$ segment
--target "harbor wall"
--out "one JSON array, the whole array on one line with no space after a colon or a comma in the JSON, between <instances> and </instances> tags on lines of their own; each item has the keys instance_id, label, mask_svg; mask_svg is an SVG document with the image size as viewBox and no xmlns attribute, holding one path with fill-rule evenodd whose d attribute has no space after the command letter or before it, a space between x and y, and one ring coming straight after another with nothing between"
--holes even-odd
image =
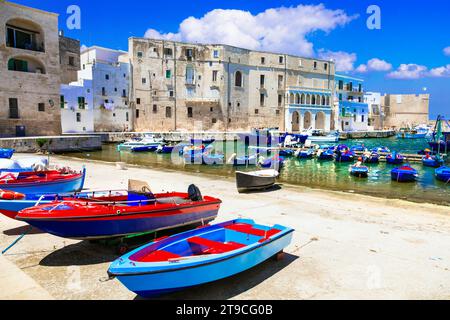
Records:
<instances>
[{"instance_id":1,"label":"harbor wall","mask_svg":"<svg viewBox=\"0 0 450 320\"><path fill-rule=\"evenodd\" d=\"M56 136L34 137L10 138L4 138L0 139L0 148L11 148L16 150L16 152L25 153L35 153L41 151L45 151L53 153L100 150L102 149L102 140L100 136L94 135L84 136Z\"/></svg>"},{"instance_id":2,"label":"harbor wall","mask_svg":"<svg viewBox=\"0 0 450 320\"><path fill-rule=\"evenodd\" d=\"M396 135L396 132L392 130L382 130L378 131L362 131L348 132L344 132L340 133L340 139L344 140L349 139L356 139L377 138L388 138Z\"/></svg>"}]
</instances>

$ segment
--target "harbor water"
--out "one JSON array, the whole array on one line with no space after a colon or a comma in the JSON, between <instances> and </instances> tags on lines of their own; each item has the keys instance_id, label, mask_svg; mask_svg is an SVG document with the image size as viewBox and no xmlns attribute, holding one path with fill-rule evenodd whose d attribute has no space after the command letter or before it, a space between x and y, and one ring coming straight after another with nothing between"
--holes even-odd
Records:
<instances>
[{"instance_id":1,"label":"harbor water","mask_svg":"<svg viewBox=\"0 0 450 320\"><path fill-rule=\"evenodd\" d=\"M293 185L299 185L316 188L364 194L387 198L402 199L418 202L426 202L450 205L450 185L435 179L435 169L426 167L419 163L411 163L412 167L418 170L419 176L416 183L399 183L391 180L390 171L397 166L383 163L368 165L370 169L369 177L365 179L350 176L348 169L351 163L340 163L333 161L321 161L316 159L306 160L301 160L294 157L287 157L285 164L280 173L279 183ZM226 177L234 177L235 170L248 171L255 170L256 166L240 167L234 167L230 165L202 165L184 164L181 156L168 154L159 154L154 152L134 153L127 151L118 152L115 144L104 145L102 151L75 153L67 154L74 157L112 162L121 162L156 169L168 169ZM406 154L414 154L428 147L426 141L421 139L413 140L405 140L393 138L383 139L372 139L350 140L340 142L349 146L362 145L370 149L375 147L386 146L391 150ZM218 141L214 143L216 149L226 153L225 161L229 154L235 152L242 154L246 148L241 142L227 141Z\"/></svg>"}]
</instances>

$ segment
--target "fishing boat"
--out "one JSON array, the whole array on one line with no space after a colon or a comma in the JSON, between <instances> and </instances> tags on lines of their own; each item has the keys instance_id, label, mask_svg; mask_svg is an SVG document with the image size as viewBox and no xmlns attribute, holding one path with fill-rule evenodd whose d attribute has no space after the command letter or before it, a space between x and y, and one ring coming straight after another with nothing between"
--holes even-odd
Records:
<instances>
[{"instance_id":1,"label":"fishing boat","mask_svg":"<svg viewBox=\"0 0 450 320\"><path fill-rule=\"evenodd\" d=\"M391 151L388 147L382 146L380 147L376 147L371 150L372 152L381 153L391 153Z\"/></svg>"},{"instance_id":2,"label":"fishing boat","mask_svg":"<svg viewBox=\"0 0 450 320\"><path fill-rule=\"evenodd\" d=\"M131 291L142 297L152 297L176 291L226 278L250 269L279 254L291 243L294 229L279 225L268 226L257 224L252 220L242 219L230 221L185 232L147 244L121 257L112 263L108 270L109 278L116 278Z\"/></svg>"},{"instance_id":3,"label":"fishing boat","mask_svg":"<svg viewBox=\"0 0 450 320\"><path fill-rule=\"evenodd\" d=\"M444 160L438 156L435 156L428 154L422 158L422 162L424 166L428 167L432 167L436 168L440 167L444 164Z\"/></svg>"},{"instance_id":4,"label":"fishing boat","mask_svg":"<svg viewBox=\"0 0 450 320\"><path fill-rule=\"evenodd\" d=\"M14 149L10 149L0 148L0 159L10 159L13 155L15 151Z\"/></svg>"},{"instance_id":5,"label":"fishing boat","mask_svg":"<svg viewBox=\"0 0 450 320\"><path fill-rule=\"evenodd\" d=\"M369 173L369 168L365 166L362 166L357 164L355 165L350 166L349 171L351 175L360 178L367 178Z\"/></svg>"},{"instance_id":6,"label":"fishing boat","mask_svg":"<svg viewBox=\"0 0 450 320\"><path fill-rule=\"evenodd\" d=\"M285 160L283 157L279 156L273 156L273 157L265 159L261 159L260 162L260 166L263 168L269 168L280 169L284 166L284 162Z\"/></svg>"},{"instance_id":7,"label":"fishing boat","mask_svg":"<svg viewBox=\"0 0 450 320\"><path fill-rule=\"evenodd\" d=\"M417 180L418 174L417 170L408 165L403 166L398 168L394 168L391 172L391 178L393 181L402 182L413 182Z\"/></svg>"},{"instance_id":8,"label":"fishing boat","mask_svg":"<svg viewBox=\"0 0 450 320\"><path fill-rule=\"evenodd\" d=\"M127 191L123 194L113 194L103 197L63 200L57 200L47 204L40 205L20 211L15 219L23 221L47 233L65 238L78 239L96 239L120 237L130 235L179 227L212 221L216 218L221 203L219 199L207 196L202 196L196 185L191 185L187 193L173 192L154 194L148 189L140 191Z\"/></svg>"},{"instance_id":9,"label":"fishing boat","mask_svg":"<svg viewBox=\"0 0 450 320\"><path fill-rule=\"evenodd\" d=\"M236 180L237 188L239 192L243 192L249 190L257 190L266 189L274 185L278 176L279 176L279 172L275 170L271 169L261 170L248 172L236 171Z\"/></svg>"},{"instance_id":10,"label":"fishing boat","mask_svg":"<svg viewBox=\"0 0 450 320\"><path fill-rule=\"evenodd\" d=\"M118 145L117 148L118 151L127 150L131 150L135 152L153 151L157 148L159 144L163 143L163 138L161 137L157 137L153 135L149 135L145 134L143 138L132 139L124 143Z\"/></svg>"},{"instance_id":11,"label":"fishing boat","mask_svg":"<svg viewBox=\"0 0 450 320\"><path fill-rule=\"evenodd\" d=\"M439 167L441 168L436 169L435 173L436 179L442 181L446 183L450 183L450 167L445 166Z\"/></svg>"},{"instance_id":12,"label":"fishing boat","mask_svg":"<svg viewBox=\"0 0 450 320\"><path fill-rule=\"evenodd\" d=\"M365 163L370 164L374 164L379 163L380 157L378 153L374 152L367 152L362 155L362 162Z\"/></svg>"},{"instance_id":13,"label":"fishing boat","mask_svg":"<svg viewBox=\"0 0 450 320\"><path fill-rule=\"evenodd\" d=\"M363 145L358 145L351 147L351 149L350 150L354 152L364 152L366 151L366 147Z\"/></svg>"},{"instance_id":14,"label":"fishing boat","mask_svg":"<svg viewBox=\"0 0 450 320\"><path fill-rule=\"evenodd\" d=\"M176 146L175 145L165 144L161 144L157 147L156 152L159 153L164 154L168 154L172 153Z\"/></svg>"},{"instance_id":15,"label":"fishing boat","mask_svg":"<svg viewBox=\"0 0 450 320\"><path fill-rule=\"evenodd\" d=\"M334 151L331 149L327 149L325 150L320 150L317 152L317 156L319 160L333 160L334 158Z\"/></svg>"},{"instance_id":16,"label":"fishing boat","mask_svg":"<svg viewBox=\"0 0 450 320\"><path fill-rule=\"evenodd\" d=\"M287 133L283 135L281 135L280 142L280 146L287 147L291 147L292 148L301 146L305 144L308 138L308 135L306 134Z\"/></svg>"},{"instance_id":17,"label":"fishing boat","mask_svg":"<svg viewBox=\"0 0 450 320\"><path fill-rule=\"evenodd\" d=\"M354 161L355 155L355 153L349 150L344 151L340 151L338 150L335 155L335 160L338 162L350 162Z\"/></svg>"},{"instance_id":18,"label":"fishing boat","mask_svg":"<svg viewBox=\"0 0 450 320\"><path fill-rule=\"evenodd\" d=\"M304 132L304 134L308 136L307 141L318 143L337 143L339 140L339 136L340 136L339 132L332 132L328 134L325 134L322 130L310 129Z\"/></svg>"},{"instance_id":19,"label":"fishing boat","mask_svg":"<svg viewBox=\"0 0 450 320\"><path fill-rule=\"evenodd\" d=\"M17 172L9 172L3 171L0 175L0 189L11 191L19 192L23 194L46 193L59 193L79 191L83 189L86 174L86 170L84 167L81 172L77 172L70 169L55 170L47 171Z\"/></svg>"},{"instance_id":20,"label":"fishing boat","mask_svg":"<svg viewBox=\"0 0 450 320\"><path fill-rule=\"evenodd\" d=\"M436 125L433 131L432 136L428 143L431 148L433 152L436 152L440 154L443 153L447 154L450 153L450 122L443 117L444 116L439 115L436 122ZM445 126L448 128L446 129L443 127ZM443 131L447 130L449 131Z\"/></svg>"},{"instance_id":21,"label":"fishing boat","mask_svg":"<svg viewBox=\"0 0 450 320\"><path fill-rule=\"evenodd\" d=\"M312 159L314 155L315 151L312 149L308 149L306 150L299 150L295 152L296 157L300 159Z\"/></svg>"},{"instance_id":22,"label":"fishing boat","mask_svg":"<svg viewBox=\"0 0 450 320\"><path fill-rule=\"evenodd\" d=\"M396 152L391 153L393 154L389 154L386 156L386 160L388 164L400 164L404 163L405 159L402 155Z\"/></svg>"},{"instance_id":23,"label":"fishing boat","mask_svg":"<svg viewBox=\"0 0 450 320\"><path fill-rule=\"evenodd\" d=\"M430 136L432 131L428 126L424 125L420 125L413 128L401 128L397 134L397 138L400 139L424 139Z\"/></svg>"}]
</instances>

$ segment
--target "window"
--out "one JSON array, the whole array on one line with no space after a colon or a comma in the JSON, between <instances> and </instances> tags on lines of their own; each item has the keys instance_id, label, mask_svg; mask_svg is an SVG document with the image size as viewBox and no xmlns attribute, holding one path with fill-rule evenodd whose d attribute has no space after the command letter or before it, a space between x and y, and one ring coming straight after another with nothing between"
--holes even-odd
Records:
<instances>
[{"instance_id":1,"label":"window","mask_svg":"<svg viewBox=\"0 0 450 320\"><path fill-rule=\"evenodd\" d=\"M142 78L142 84L146 84L146 78Z\"/></svg>"},{"instance_id":2,"label":"window","mask_svg":"<svg viewBox=\"0 0 450 320\"><path fill-rule=\"evenodd\" d=\"M85 70L85 64L83 64L83 70Z\"/></svg>"},{"instance_id":3,"label":"window","mask_svg":"<svg viewBox=\"0 0 450 320\"><path fill-rule=\"evenodd\" d=\"M81 109L85 109L85 97L78 97L78 108Z\"/></svg>"},{"instance_id":4,"label":"window","mask_svg":"<svg viewBox=\"0 0 450 320\"><path fill-rule=\"evenodd\" d=\"M359 84L358 87L358 91L361 92L362 92L362 84Z\"/></svg>"},{"instance_id":5,"label":"window","mask_svg":"<svg viewBox=\"0 0 450 320\"><path fill-rule=\"evenodd\" d=\"M361 121L364 122L365 121L365 117L363 114L361 117Z\"/></svg>"},{"instance_id":6,"label":"window","mask_svg":"<svg viewBox=\"0 0 450 320\"><path fill-rule=\"evenodd\" d=\"M317 69L317 63L315 60L314 62L313 66L314 64L314 69Z\"/></svg>"},{"instance_id":7,"label":"window","mask_svg":"<svg viewBox=\"0 0 450 320\"><path fill-rule=\"evenodd\" d=\"M282 88L283 87L283 83L284 79L283 75L279 75L278 78L278 88Z\"/></svg>"},{"instance_id":8,"label":"window","mask_svg":"<svg viewBox=\"0 0 450 320\"><path fill-rule=\"evenodd\" d=\"M259 114L259 110L257 109L255 109L255 114Z\"/></svg>"},{"instance_id":9,"label":"window","mask_svg":"<svg viewBox=\"0 0 450 320\"><path fill-rule=\"evenodd\" d=\"M164 55L171 56L172 56L172 52L173 52L171 48L164 48Z\"/></svg>"},{"instance_id":10,"label":"window","mask_svg":"<svg viewBox=\"0 0 450 320\"><path fill-rule=\"evenodd\" d=\"M212 107L210 107L210 112L213 112L214 110L214 108Z\"/></svg>"},{"instance_id":11,"label":"window","mask_svg":"<svg viewBox=\"0 0 450 320\"><path fill-rule=\"evenodd\" d=\"M215 69L212 73L212 80L213 82L217 82L218 71L216 70Z\"/></svg>"},{"instance_id":12,"label":"window","mask_svg":"<svg viewBox=\"0 0 450 320\"><path fill-rule=\"evenodd\" d=\"M192 118L193 116L193 111L192 107L188 107L187 110L187 114L188 118Z\"/></svg>"},{"instance_id":13,"label":"window","mask_svg":"<svg viewBox=\"0 0 450 320\"><path fill-rule=\"evenodd\" d=\"M328 65L326 62L324 65L324 69L325 71L328 70Z\"/></svg>"},{"instance_id":14,"label":"window","mask_svg":"<svg viewBox=\"0 0 450 320\"><path fill-rule=\"evenodd\" d=\"M261 57L261 64L264 65L265 63L265 57Z\"/></svg>"},{"instance_id":15,"label":"window","mask_svg":"<svg viewBox=\"0 0 450 320\"><path fill-rule=\"evenodd\" d=\"M281 106L282 104L283 99L283 95L279 94L278 97L278 106Z\"/></svg>"},{"instance_id":16,"label":"window","mask_svg":"<svg viewBox=\"0 0 450 320\"><path fill-rule=\"evenodd\" d=\"M212 118L212 122L213 124L217 123L217 119L216 118Z\"/></svg>"},{"instance_id":17,"label":"window","mask_svg":"<svg viewBox=\"0 0 450 320\"><path fill-rule=\"evenodd\" d=\"M140 112L140 110L138 109L136 109L136 118L139 118Z\"/></svg>"},{"instance_id":18,"label":"window","mask_svg":"<svg viewBox=\"0 0 450 320\"><path fill-rule=\"evenodd\" d=\"M23 60L15 59L14 60L13 58L8 61L8 70L13 71L28 72L28 62Z\"/></svg>"},{"instance_id":19,"label":"window","mask_svg":"<svg viewBox=\"0 0 450 320\"><path fill-rule=\"evenodd\" d=\"M265 75L260 75L260 87L263 88L264 88L265 80Z\"/></svg>"},{"instance_id":20,"label":"window","mask_svg":"<svg viewBox=\"0 0 450 320\"><path fill-rule=\"evenodd\" d=\"M69 63L68 61L69 66L75 66L75 61L74 57L70 56L69 57Z\"/></svg>"},{"instance_id":21,"label":"window","mask_svg":"<svg viewBox=\"0 0 450 320\"><path fill-rule=\"evenodd\" d=\"M128 123L129 119L129 114L130 113L126 112L126 120Z\"/></svg>"},{"instance_id":22,"label":"window","mask_svg":"<svg viewBox=\"0 0 450 320\"><path fill-rule=\"evenodd\" d=\"M136 99L136 104L139 105L141 104L141 99L139 98Z\"/></svg>"},{"instance_id":23,"label":"window","mask_svg":"<svg viewBox=\"0 0 450 320\"><path fill-rule=\"evenodd\" d=\"M186 48L186 52L185 50L187 60L192 60L193 54L193 49L189 49L191 48L187 49Z\"/></svg>"},{"instance_id":24,"label":"window","mask_svg":"<svg viewBox=\"0 0 450 320\"><path fill-rule=\"evenodd\" d=\"M172 112L171 107L166 107L166 118L171 118L172 116Z\"/></svg>"},{"instance_id":25,"label":"window","mask_svg":"<svg viewBox=\"0 0 450 320\"><path fill-rule=\"evenodd\" d=\"M115 117L116 117L116 114L114 112L112 116Z\"/></svg>"},{"instance_id":26,"label":"window","mask_svg":"<svg viewBox=\"0 0 450 320\"><path fill-rule=\"evenodd\" d=\"M260 106L264 106L265 102L265 94L260 94Z\"/></svg>"},{"instance_id":27,"label":"window","mask_svg":"<svg viewBox=\"0 0 450 320\"><path fill-rule=\"evenodd\" d=\"M109 80L109 75L107 73L105 76L105 80Z\"/></svg>"},{"instance_id":28,"label":"window","mask_svg":"<svg viewBox=\"0 0 450 320\"><path fill-rule=\"evenodd\" d=\"M123 77L124 78L126 78L126 74L124 72Z\"/></svg>"},{"instance_id":29,"label":"window","mask_svg":"<svg viewBox=\"0 0 450 320\"><path fill-rule=\"evenodd\" d=\"M106 96L106 91L105 87L102 87L102 96Z\"/></svg>"},{"instance_id":30,"label":"window","mask_svg":"<svg viewBox=\"0 0 450 320\"><path fill-rule=\"evenodd\" d=\"M63 108L65 107L65 99L64 95L61 95L60 98L60 107Z\"/></svg>"},{"instance_id":31,"label":"window","mask_svg":"<svg viewBox=\"0 0 450 320\"><path fill-rule=\"evenodd\" d=\"M235 76L235 86L238 87L242 87L242 73L240 71L236 71Z\"/></svg>"},{"instance_id":32,"label":"window","mask_svg":"<svg viewBox=\"0 0 450 320\"><path fill-rule=\"evenodd\" d=\"M38 103L38 111L41 112L45 112L45 104L43 103Z\"/></svg>"},{"instance_id":33,"label":"window","mask_svg":"<svg viewBox=\"0 0 450 320\"><path fill-rule=\"evenodd\" d=\"M280 115L280 110L276 110L275 113L276 111L276 115Z\"/></svg>"},{"instance_id":34,"label":"window","mask_svg":"<svg viewBox=\"0 0 450 320\"><path fill-rule=\"evenodd\" d=\"M170 89L169 94L170 97L174 97L174 92L175 91L171 90Z\"/></svg>"},{"instance_id":35,"label":"window","mask_svg":"<svg viewBox=\"0 0 450 320\"><path fill-rule=\"evenodd\" d=\"M189 64L186 68L186 84L195 84L195 72L194 68L190 65Z\"/></svg>"},{"instance_id":36,"label":"window","mask_svg":"<svg viewBox=\"0 0 450 320\"><path fill-rule=\"evenodd\" d=\"M153 113L157 113L158 109L157 110L157 105L153 105L152 110Z\"/></svg>"},{"instance_id":37,"label":"window","mask_svg":"<svg viewBox=\"0 0 450 320\"><path fill-rule=\"evenodd\" d=\"M126 96L126 89L123 89L122 92L122 97L125 98Z\"/></svg>"},{"instance_id":38,"label":"window","mask_svg":"<svg viewBox=\"0 0 450 320\"><path fill-rule=\"evenodd\" d=\"M166 79L170 79L171 77L171 70L169 69L170 70L166 70Z\"/></svg>"},{"instance_id":39,"label":"window","mask_svg":"<svg viewBox=\"0 0 450 320\"><path fill-rule=\"evenodd\" d=\"M219 58L219 51L218 50L214 50L213 53L213 57L215 58Z\"/></svg>"},{"instance_id":40,"label":"window","mask_svg":"<svg viewBox=\"0 0 450 320\"><path fill-rule=\"evenodd\" d=\"M144 57L143 56L143 53L140 51L137 52L137 57L140 58Z\"/></svg>"},{"instance_id":41,"label":"window","mask_svg":"<svg viewBox=\"0 0 450 320\"><path fill-rule=\"evenodd\" d=\"M279 62L280 64L284 63L284 57L283 56L279 56Z\"/></svg>"},{"instance_id":42,"label":"window","mask_svg":"<svg viewBox=\"0 0 450 320\"><path fill-rule=\"evenodd\" d=\"M81 113L77 112L76 115L76 122L81 122Z\"/></svg>"},{"instance_id":43,"label":"window","mask_svg":"<svg viewBox=\"0 0 450 320\"><path fill-rule=\"evenodd\" d=\"M12 119L19 119L18 101L17 98L9 98L9 118Z\"/></svg>"},{"instance_id":44,"label":"window","mask_svg":"<svg viewBox=\"0 0 450 320\"><path fill-rule=\"evenodd\" d=\"M339 90L343 90L344 84L343 85L343 80L339 80L338 84L338 88Z\"/></svg>"}]
</instances>

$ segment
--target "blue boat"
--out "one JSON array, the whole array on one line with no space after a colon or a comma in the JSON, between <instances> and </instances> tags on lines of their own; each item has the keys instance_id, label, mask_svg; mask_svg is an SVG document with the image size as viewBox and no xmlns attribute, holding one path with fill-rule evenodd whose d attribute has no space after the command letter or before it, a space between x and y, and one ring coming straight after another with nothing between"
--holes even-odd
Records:
<instances>
[{"instance_id":1,"label":"blue boat","mask_svg":"<svg viewBox=\"0 0 450 320\"><path fill-rule=\"evenodd\" d=\"M381 153L389 153L391 152L389 148L387 147L381 146L383 147L376 147L371 150L372 152Z\"/></svg>"},{"instance_id":2,"label":"blue boat","mask_svg":"<svg viewBox=\"0 0 450 320\"><path fill-rule=\"evenodd\" d=\"M444 160L439 157L427 155L422 158L422 162L424 166L428 167L432 167L437 168L443 165L444 164Z\"/></svg>"},{"instance_id":3,"label":"blue boat","mask_svg":"<svg viewBox=\"0 0 450 320\"><path fill-rule=\"evenodd\" d=\"M312 159L314 155L314 150L310 149L306 150L300 150L297 154L297 158L302 159Z\"/></svg>"},{"instance_id":4,"label":"blue boat","mask_svg":"<svg viewBox=\"0 0 450 320\"><path fill-rule=\"evenodd\" d=\"M361 178L368 178L369 168L365 166L351 165L349 169L350 174L353 176Z\"/></svg>"},{"instance_id":5,"label":"blue boat","mask_svg":"<svg viewBox=\"0 0 450 320\"><path fill-rule=\"evenodd\" d=\"M157 146L144 145L142 146L134 146L129 149L133 152L152 152L156 150L157 150Z\"/></svg>"},{"instance_id":6,"label":"blue boat","mask_svg":"<svg viewBox=\"0 0 450 320\"><path fill-rule=\"evenodd\" d=\"M10 174L12 179L0 179L0 189L17 192L24 194L62 193L80 191L83 189L87 169L83 168L82 172L74 172L62 173L58 171L30 172L24 172L16 173L16 177L14 173ZM2 172L3 175L8 175L8 172Z\"/></svg>"},{"instance_id":7,"label":"blue boat","mask_svg":"<svg viewBox=\"0 0 450 320\"><path fill-rule=\"evenodd\" d=\"M290 149L282 149L279 151L279 155L285 157L293 156L294 154L294 150Z\"/></svg>"},{"instance_id":8,"label":"blue boat","mask_svg":"<svg viewBox=\"0 0 450 320\"><path fill-rule=\"evenodd\" d=\"M176 146L174 145L159 145L156 150L157 153L165 154L169 154L172 153Z\"/></svg>"},{"instance_id":9,"label":"blue boat","mask_svg":"<svg viewBox=\"0 0 450 320\"><path fill-rule=\"evenodd\" d=\"M319 160L333 160L334 158L334 151L332 149L329 149L325 150L319 150L317 154Z\"/></svg>"},{"instance_id":10,"label":"blue boat","mask_svg":"<svg viewBox=\"0 0 450 320\"><path fill-rule=\"evenodd\" d=\"M350 150L354 152L362 152L366 151L366 147L363 145L356 145L358 146L353 146Z\"/></svg>"},{"instance_id":11,"label":"blue boat","mask_svg":"<svg viewBox=\"0 0 450 320\"><path fill-rule=\"evenodd\" d=\"M284 165L284 159L283 157L275 156L274 157L266 159L261 163L261 167L264 168L270 168L281 169Z\"/></svg>"},{"instance_id":12,"label":"blue boat","mask_svg":"<svg viewBox=\"0 0 450 320\"><path fill-rule=\"evenodd\" d=\"M253 220L239 219L185 232L145 245L121 257L112 263L108 270L108 276L116 278L131 291L142 297L152 297L215 281L232 276L254 267L282 252L291 243L294 229L279 225L269 226L256 224Z\"/></svg>"},{"instance_id":13,"label":"blue boat","mask_svg":"<svg viewBox=\"0 0 450 320\"><path fill-rule=\"evenodd\" d=\"M364 154L362 157L362 161L363 163L374 164L379 163L379 159L380 157L378 153L374 152L373 152L369 154L371 155L366 154L368 155Z\"/></svg>"},{"instance_id":14,"label":"blue boat","mask_svg":"<svg viewBox=\"0 0 450 320\"><path fill-rule=\"evenodd\" d=\"M404 163L405 159L401 154L394 152L393 153L386 156L386 160L388 164L400 164Z\"/></svg>"},{"instance_id":15,"label":"blue boat","mask_svg":"<svg viewBox=\"0 0 450 320\"><path fill-rule=\"evenodd\" d=\"M10 159L13 155L15 151L14 149L8 149L0 148L0 159Z\"/></svg>"},{"instance_id":16,"label":"blue boat","mask_svg":"<svg viewBox=\"0 0 450 320\"><path fill-rule=\"evenodd\" d=\"M393 169L391 172L391 178L393 181L402 182L415 182L418 176L418 171L410 166L406 165L401 167Z\"/></svg>"},{"instance_id":17,"label":"blue boat","mask_svg":"<svg viewBox=\"0 0 450 320\"><path fill-rule=\"evenodd\" d=\"M450 183L450 167L445 166L439 167L441 168L436 169L435 173L436 179L442 181L446 183Z\"/></svg>"},{"instance_id":18,"label":"blue boat","mask_svg":"<svg viewBox=\"0 0 450 320\"><path fill-rule=\"evenodd\" d=\"M335 156L335 160L338 162L350 162L354 161L355 155L355 153L351 151L347 151L341 152L338 151Z\"/></svg>"}]
</instances>

